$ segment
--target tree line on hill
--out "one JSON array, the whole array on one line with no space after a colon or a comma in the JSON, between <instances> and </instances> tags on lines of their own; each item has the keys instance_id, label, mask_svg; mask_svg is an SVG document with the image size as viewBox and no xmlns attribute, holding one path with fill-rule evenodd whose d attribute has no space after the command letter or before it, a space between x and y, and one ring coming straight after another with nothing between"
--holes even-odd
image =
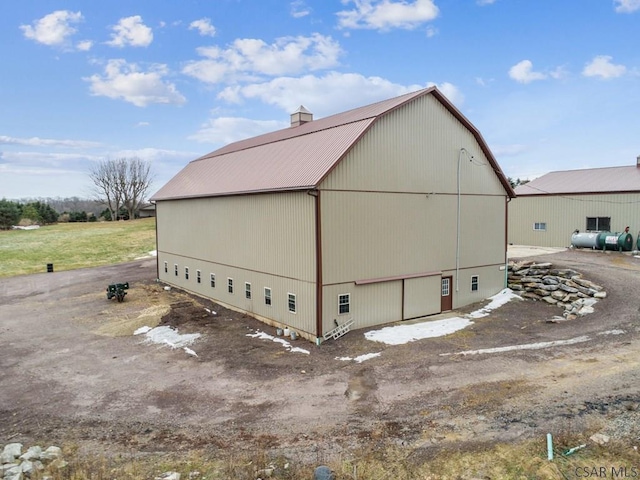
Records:
<instances>
[{"instance_id":1,"label":"tree line on hill","mask_svg":"<svg viewBox=\"0 0 640 480\"><path fill-rule=\"evenodd\" d=\"M121 158L98 161L88 174L93 184L93 199L84 199L77 197L59 198L37 198L18 201L4 199L0 200L0 229L8 229L21 223L44 225L60 222L88 222L100 220L110 221L115 220L125 220L138 217L140 208L144 206L144 198L148 194L152 179L150 163L138 158Z\"/></svg>"},{"instance_id":2,"label":"tree line on hill","mask_svg":"<svg viewBox=\"0 0 640 480\"><path fill-rule=\"evenodd\" d=\"M114 219L111 215L111 211L100 202L90 199L82 199L78 197L26 199L17 201L4 199L0 199L0 230L6 230L18 225L45 225L62 222L81 222L110 221ZM129 212L122 206L116 219L125 220L130 219ZM138 218L139 212L134 212L134 218Z\"/></svg>"}]
</instances>

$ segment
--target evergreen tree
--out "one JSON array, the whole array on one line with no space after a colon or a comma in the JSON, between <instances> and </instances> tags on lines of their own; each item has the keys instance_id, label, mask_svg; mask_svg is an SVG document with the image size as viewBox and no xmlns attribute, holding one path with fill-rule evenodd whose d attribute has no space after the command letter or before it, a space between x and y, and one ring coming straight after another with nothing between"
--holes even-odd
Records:
<instances>
[{"instance_id":1,"label":"evergreen tree","mask_svg":"<svg viewBox=\"0 0 640 480\"><path fill-rule=\"evenodd\" d=\"M19 207L17 203L2 199L0 202L0 229L8 229L20 222L21 215Z\"/></svg>"}]
</instances>

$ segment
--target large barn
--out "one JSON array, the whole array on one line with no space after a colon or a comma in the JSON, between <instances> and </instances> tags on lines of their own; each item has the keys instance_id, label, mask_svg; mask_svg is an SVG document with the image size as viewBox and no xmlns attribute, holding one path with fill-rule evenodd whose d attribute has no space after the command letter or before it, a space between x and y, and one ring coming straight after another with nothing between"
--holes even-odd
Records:
<instances>
[{"instance_id":1,"label":"large barn","mask_svg":"<svg viewBox=\"0 0 640 480\"><path fill-rule=\"evenodd\" d=\"M316 120L303 106L291 116L291 127L233 143L191 162L154 195L157 220L158 278L163 282L248 313L270 325L289 328L318 344L338 325L350 324L355 329L436 314L482 300L504 288L506 255L507 205L514 192L478 130L434 87Z\"/></svg>"},{"instance_id":2,"label":"large barn","mask_svg":"<svg viewBox=\"0 0 640 480\"><path fill-rule=\"evenodd\" d=\"M552 247L568 247L571 243L572 233L577 230L581 232L597 232L602 231L623 232L628 225L635 238L640 228L640 155L635 165L551 172L516 188L517 197L511 202L509 210L509 242L513 244Z\"/></svg>"}]
</instances>

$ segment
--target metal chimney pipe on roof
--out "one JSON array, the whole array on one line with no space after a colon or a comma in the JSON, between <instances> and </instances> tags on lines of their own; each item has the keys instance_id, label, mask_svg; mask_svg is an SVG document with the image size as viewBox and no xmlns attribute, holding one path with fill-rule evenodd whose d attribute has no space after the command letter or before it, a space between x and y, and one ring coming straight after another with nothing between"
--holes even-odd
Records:
<instances>
[{"instance_id":1,"label":"metal chimney pipe on roof","mask_svg":"<svg viewBox=\"0 0 640 480\"><path fill-rule=\"evenodd\" d=\"M637 158L637 167L640 167L640 155L638 155Z\"/></svg>"}]
</instances>

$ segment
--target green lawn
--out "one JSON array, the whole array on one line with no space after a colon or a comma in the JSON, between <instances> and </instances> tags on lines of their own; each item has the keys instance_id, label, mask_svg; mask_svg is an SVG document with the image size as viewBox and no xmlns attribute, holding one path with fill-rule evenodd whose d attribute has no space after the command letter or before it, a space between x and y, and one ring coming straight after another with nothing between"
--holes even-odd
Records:
<instances>
[{"instance_id":1,"label":"green lawn","mask_svg":"<svg viewBox=\"0 0 640 480\"><path fill-rule=\"evenodd\" d=\"M32 230L22 230L0 231L0 277L4 277L41 272L46 272L47 263L53 263L55 271L67 270L126 262L145 255L156 249L155 218L148 218L131 221L84 223L63 223L47 226Z\"/></svg>"}]
</instances>

